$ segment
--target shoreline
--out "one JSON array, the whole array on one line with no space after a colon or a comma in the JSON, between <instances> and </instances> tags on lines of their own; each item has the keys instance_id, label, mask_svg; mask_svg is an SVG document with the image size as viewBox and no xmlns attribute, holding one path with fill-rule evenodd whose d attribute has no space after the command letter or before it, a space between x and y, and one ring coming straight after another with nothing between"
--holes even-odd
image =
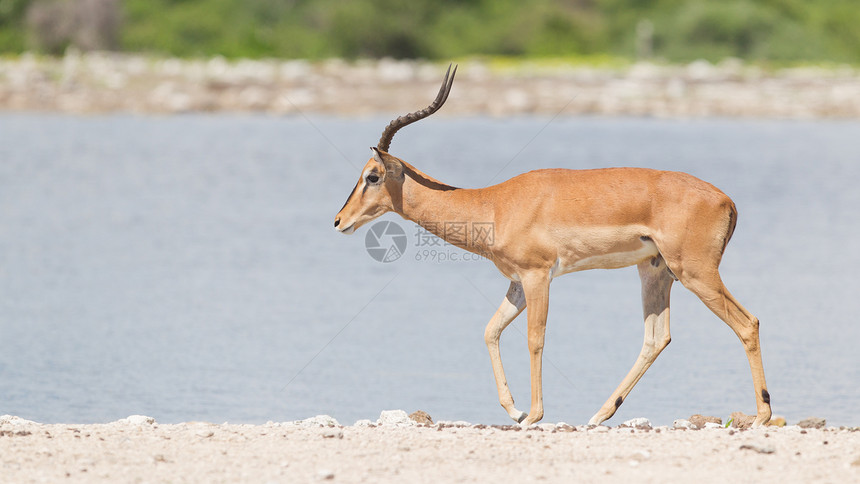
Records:
<instances>
[{"instance_id":1,"label":"shoreline","mask_svg":"<svg viewBox=\"0 0 860 484\"><path fill-rule=\"evenodd\" d=\"M852 482L860 476L860 428L842 429L831 428L769 427L747 430L717 427L700 430L640 427L574 427L564 424L542 424L530 427L470 425L456 422L423 424L385 417L385 411L376 424L362 420L351 426L341 426L330 417L320 416L300 421L257 425L214 424L201 422L162 425L147 417L134 416L107 424L40 424L9 416L0 417L0 451L5 479L16 482L55 481L62 479L77 481L278 482L450 482L503 480L507 481L588 482L780 482Z\"/></svg>"},{"instance_id":2,"label":"shoreline","mask_svg":"<svg viewBox=\"0 0 860 484\"><path fill-rule=\"evenodd\" d=\"M15 112L27 111L90 114L119 112L145 114L210 112L289 114L313 113L350 116L385 115L410 111L432 99L447 66L426 61L362 60L349 62L336 59L323 61L277 60L176 59L102 52L82 53L71 50L62 58L38 57L27 53L15 59L0 58L0 111ZM443 114L460 116L571 115L646 116L676 118L701 118L860 119L860 69L847 66L830 68L802 67L767 70L731 58L714 65L703 60L680 66L641 62L616 67L597 67L539 60L502 63L473 59L460 62L456 84Z\"/></svg>"}]
</instances>

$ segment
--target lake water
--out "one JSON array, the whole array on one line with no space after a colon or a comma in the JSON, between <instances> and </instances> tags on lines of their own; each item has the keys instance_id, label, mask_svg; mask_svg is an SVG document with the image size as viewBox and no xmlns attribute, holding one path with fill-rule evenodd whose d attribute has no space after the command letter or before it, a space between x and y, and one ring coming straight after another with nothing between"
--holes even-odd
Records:
<instances>
[{"instance_id":1,"label":"lake water","mask_svg":"<svg viewBox=\"0 0 860 484\"><path fill-rule=\"evenodd\" d=\"M35 114L1 114L0 119L0 412L43 422L106 422L141 413L166 423L195 420L259 423L330 414L344 423L377 416L382 409L425 410L436 419L505 424L483 339L483 329L509 285L488 261L425 259L431 249L450 259L463 257L462 250L428 245L414 226L389 213L381 219L399 223L408 236L404 255L392 263L378 263L365 250L366 227L351 237L335 233L332 224L388 118L367 118L215 116L142 117L128 116L71 117ZM764 363L774 411L792 422L815 414L836 425L860 425L860 275L860 122L707 121L589 118L447 118L441 116L404 129L393 143L392 152L437 178L460 187L484 186L536 168L634 166L685 171L717 185L735 200L741 216L720 271L729 289L760 319ZM545 421L585 424L629 370L642 346L642 327L638 277L634 268L570 274L553 282L544 367ZM755 412L752 381L742 346L730 329L679 283L673 290L672 341L609 424L644 415L659 425L697 412L725 418L731 411ZM526 411L530 394L524 316L502 335L502 353L513 395Z\"/></svg>"}]
</instances>

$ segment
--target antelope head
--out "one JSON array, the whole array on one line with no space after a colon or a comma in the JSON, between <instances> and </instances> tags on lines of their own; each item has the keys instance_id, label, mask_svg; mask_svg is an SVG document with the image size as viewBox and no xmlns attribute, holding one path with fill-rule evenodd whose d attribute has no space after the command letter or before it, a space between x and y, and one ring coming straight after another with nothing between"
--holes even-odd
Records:
<instances>
[{"instance_id":1,"label":"antelope head","mask_svg":"<svg viewBox=\"0 0 860 484\"><path fill-rule=\"evenodd\" d=\"M363 225L392 210L399 205L404 174L403 161L387 153L392 139L399 129L429 116L438 110L446 101L451 89L456 70L456 65L452 71L450 65L436 98L427 108L404 115L392 120L384 130L377 146L371 147L372 156L362 170L359 180L334 220L334 227L342 233L350 234Z\"/></svg>"}]
</instances>

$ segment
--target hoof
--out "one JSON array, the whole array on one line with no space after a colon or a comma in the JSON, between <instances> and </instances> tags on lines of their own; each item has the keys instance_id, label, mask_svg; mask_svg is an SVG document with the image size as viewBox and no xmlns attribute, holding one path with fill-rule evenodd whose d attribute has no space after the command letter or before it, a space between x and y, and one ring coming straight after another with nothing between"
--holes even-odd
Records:
<instances>
[{"instance_id":1,"label":"hoof","mask_svg":"<svg viewBox=\"0 0 860 484\"><path fill-rule=\"evenodd\" d=\"M770 419L759 421L758 419L752 423L751 428L760 428L765 427Z\"/></svg>"},{"instance_id":2,"label":"hoof","mask_svg":"<svg viewBox=\"0 0 860 484\"><path fill-rule=\"evenodd\" d=\"M517 414L511 415L511 418L517 422L517 423L521 423L525 420L528 415L527 413L523 412L520 411L518 415Z\"/></svg>"},{"instance_id":3,"label":"hoof","mask_svg":"<svg viewBox=\"0 0 860 484\"><path fill-rule=\"evenodd\" d=\"M606 419L601 418L597 415L595 415L588 421L587 425L590 427L597 426L601 424L602 422L606 420Z\"/></svg>"}]
</instances>

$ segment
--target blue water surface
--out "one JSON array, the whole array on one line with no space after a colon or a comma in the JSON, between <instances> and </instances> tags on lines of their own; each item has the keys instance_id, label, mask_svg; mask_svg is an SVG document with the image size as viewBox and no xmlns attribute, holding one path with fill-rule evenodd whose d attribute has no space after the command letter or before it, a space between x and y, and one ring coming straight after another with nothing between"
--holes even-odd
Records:
<instances>
[{"instance_id":1,"label":"blue water surface","mask_svg":"<svg viewBox=\"0 0 860 484\"><path fill-rule=\"evenodd\" d=\"M505 424L483 339L483 329L509 286L492 264L450 247L430 245L417 227L389 213L383 219L401 224L409 239L404 253L396 262L380 263L365 252L365 227L352 236L337 234L331 226L388 118L214 116L142 117L126 115L82 117L41 114L0 114L0 412L43 422L106 422L141 413L166 423L194 420L259 423L330 414L344 423L377 416L382 409L425 410L436 419ZM760 319L764 363L774 410L792 422L815 414L836 425L857 425L860 402L860 296L860 189L860 122L673 120L575 117L447 118L441 115L402 130L390 151L442 181L462 187L483 187L535 168L636 166L685 171L717 185L735 200L741 216L721 269L727 287ZM634 268L570 274L553 281L544 368L545 421L585 424L626 374L642 347L642 320L638 277ZM734 410L755 413L752 381L743 349L733 332L678 283L672 294L672 341L609 424L644 415L659 425L697 412L725 417ZM524 316L502 335L502 352L510 386L521 409L527 409L530 392Z\"/></svg>"}]
</instances>

